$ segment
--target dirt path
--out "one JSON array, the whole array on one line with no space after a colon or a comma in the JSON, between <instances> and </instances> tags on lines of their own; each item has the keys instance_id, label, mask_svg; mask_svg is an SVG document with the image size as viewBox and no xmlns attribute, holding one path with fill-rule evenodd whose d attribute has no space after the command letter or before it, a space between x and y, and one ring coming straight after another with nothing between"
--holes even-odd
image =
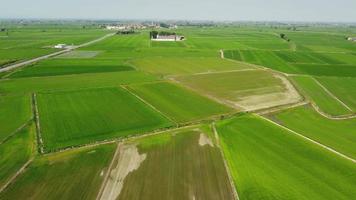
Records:
<instances>
[{"instance_id":1,"label":"dirt path","mask_svg":"<svg viewBox=\"0 0 356 200\"><path fill-rule=\"evenodd\" d=\"M123 187L126 176L132 172L138 169L141 164L146 158L147 154L139 154L137 147L133 144L125 145L127 144L123 144L118 147L119 151L115 158L115 160L112 164L109 170L109 174L100 198L96 199L109 200L114 200L118 198Z\"/></svg>"},{"instance_id":2,"label":"dirt path","mask_svg":"<svg viewBox=\"0 0 356 200\"><path fill-rule=\"evenodd\" d=\"M316 79L313 77L311 78L323 89L326 93L337 101L350 111L353 112L353 110L342 101L338 98L326 88Z\"/></svg>"},{"instance_id":3,"label":"dirt path","mask_svg":"<svg viewBox=\"0 0 356 200\"><path fill-rule=\"evenodd\" d=\"M4 143L14 136L15 134L19 132L23 129L28 125L30 124L30 122L34 119L31 119L29 120L23 124L14 131L8 136L1 141L0 140L0 145Z\"/></svg>"},{"instance_id":4,"label":"dirt path","mask_svg":"<svg viewBox=\"0 0 356 200\"><path fill-rule=\"evenodd\" d=\"M41 133L40 120L39 113L37 105L37 102L36 93L33 93L32 97L33 105L32 103L33 109L35 122L36 128L37 143L38 147L39 153L43 154L44 152L44 148L43 141Z\"/></svg>"},{"instance_id":5,"label":"dirt path","mask_svg":"<svg viewBox=\"0 0 356 200\"><path fill-rule=\"evenodd\" d=\"M352 119L356 118L356 114L352 114L343 116L332 116L328 114L323 112L314 102L311 102L311 104L315 111L317 112L324 117L331 120L343 120Z\"/></svg>"},{"instance_id":6,"label":"dirt path","mask_svg":"<svg viewBox=\"0 0 356 200\"><path fill-rule=\"evenodd\" d=\"M120 142L117 146L116 150L114 154L110 164L107 170L106 174L99 191L97 196L96 199L97 200L99 200L102 195L103 192L108 179L110 175L111 170L117 157L119 153L121 143L120 145Z\"/></svg>"},{"instance_id":7,"label":"dirt path","mask_svg":"<svg viewBox=\"0 0 356 200\"><path fill-rule=\"evenodd\" d=\"M254 112L259 115L266 115L279 112L281 111L290 109L306 105L310 103L309 101L302 101L297 103L284 106L274 107L276 108L267 109L259 111Z\"/></svg>"},{"instance_id":8,"label":"dirt path","mask_svg":"<svg viewBox=\"0 0 356 200\"><path fill-rule=\"evenodd\" d=\"M341 157L353 162L354 163L356 163L356 160L345 155L331 148L316 141L307 137L292 130L273 121L263 116L261 116L263 119L283 129L287 130L287 131L296 135L304 139L321 147Z\"/></svg>"},{"instance_id":9,"label":"dirt path","mask_svg":"<svg viewBox=\"0 0 356 200\"><path fill-rule=\"evenodd\" d=\"M77 46L70 47L64 50L53 53L39 57L29 60L18 63L4 67L5 68L0 68L0 73L3 72L10 71L26 65L28 65L42 60L47 59L52 57L57 56L61 54L67 53L76 49L87 46L92 44L103 40L114 35L114 33L111 33L99 38L85 43Z\"/></svg>"},{"instance_id":10,"label":"dirt path","mask_svg":"<svg viewBox=\"0 0 356 200\"><path fill-rule=\"evenodd\" d=\"M216 128L215 122L213 122L212 125L212 129L214 133L214 135L216 139L217 147L219 148L223 161L229 180L233 194L234 198L237 200L239 200L239 196L233 180L231 173L226 160L225 156L221 147L220 142L219 136L217 131Z\"/></svg>"},{"instance_id":11,"label":"dirt path","mask_svg":"<svg viewBox=\"0 0 356 200\"><path fill-rule=\"evenodd\" d=\"M24 171L34 159L35 158L32 158L26 162L11 178L0 188L0 193L4 191L19 175L24 172Z\"/></svg>"},{"instance_id":12,"label":"dirt path","mask_svg":"<svg viewBox=\"0 0 356 200\"><path fill-rule=\"evenodd\" d=\"M223 49L220 49L220 55L221 59L222 59L226 58L224 57L224 53Z\"/></svg>"}]
</instances>

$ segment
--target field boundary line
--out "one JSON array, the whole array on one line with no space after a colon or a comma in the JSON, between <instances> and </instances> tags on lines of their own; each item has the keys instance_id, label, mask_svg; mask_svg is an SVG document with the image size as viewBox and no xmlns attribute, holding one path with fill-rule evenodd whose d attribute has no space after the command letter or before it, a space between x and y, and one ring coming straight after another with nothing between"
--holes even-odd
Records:
<instances>
[{"instance_id":1,"label":"field boundary line","mask_svg":"<svg viewBox=\"0 0 356 200\"><path fill-rule=\"evenodd\" d=\"M37 103L37 98L36 93L34 93L32 94L33 106L34 117L36 128L36 132L37 140L38 150L42 155L44 152L43 141L41 133L40 120L38 108Z\"/></svg>"},{"instance_id":2,"label":"field boundary line","mask_svg":"<svg viewBox=\"0 0 356 200\"><path fill-rule=\"evenodd\" d=\"M219 136L217 131L216 128L215 122L214 121L211 125L212 129L214 133L214 135L216 139L217 145L219 149L220 153L222 157L226 172L227 173L230 184L234 198L237 200L240 200L239 197L238 193L233 180L230 170L228 165L223 151L221 147L220 142Z\"/></svg>"},{"instance_id":3,"label":"field boundary line","mask_svg":"<svg viewBox=\"0 0 356 200\"><path fill-rule=\"evenodd\" d=\"M337 101L350 111L353 112L353 110L342 101L338 98L332 93L323 85L316 79L313 77L311 78L323 89L326 93Z\"/></svg>"},{"instance_id":4,"label":"field boundary line","mask_svg":"<svg viewBox=\"0 0 356 200\"><path fill-rule=\"evenodd\" d=\"M159 113L166 118L172 122L178 127L179 124L174 120L170 117L165 114L154 106L148 102L132 91L126 86L121 85L120 87L122 88L138 99L145 104L150 107L154 110Z\"/></svg>"},{"instance_id":5,"label":"field boundary line","mask_svg":"<svg viewBox=\"0 0 356 200\"><path fill-rule=\"evenodd\" d=\"M105 39L114 35L116 33L109 33L111 34L106 34L106 35L88 42L75 46L70 47L66 49L52 53L35 58L28 60L23 61L18 63L7 66L3 68L0 68L0 73L3 72L10 71L18 68L24 66L37 62L43 60L60 55L61 54L67 53L76 49L87 46Z\"/></svg>"},{"instance_id":6,"label":"field boundary line","mask_svg":"<svg viewBox=\"0 0 356 200\"><path fill-rule=\"evenodd\" d=\"M15 173L0 189L0 193L2 193L8 186L12 184L19 175L25 171L25 170L30 164L34 159L35 158L31 158Z\"/></svg>"},{"instance_id":7,"label":"field boundary line","mask_svg":"<svg viewBox=\"0 0 356 200\"><path fill-rule=\"evenodd\" d=\"M356 118L356 115L354 114L338 116L332 116L322 111L315 103L311 102L311 105L316 112L322 116L328 119L333 120L344 120Z\"/></svg>"},{"instance_id":8,"label":"field boundary line","mask_svg":"<svg viewBox=\"0 0 356 200\"><path fill-rule=\"evenodd\" d=\"M0 145L3 144L13 137L19 132L24 129L24 128L30 124L33 119L31 116L31 119L30 119L24 123L9 135L1 141L0 140Z\"/></svg>"},{"instance_id":9,"label":"field boundary line","mask_svg":"<svg viewBox=\"0 0 356 200\"><path fill-rule=\"evenodd\" d=\"M171 128L163 129L165 130L160 129L149 132L142 134L134 134L130 136L125 137L108 139L109 140L98 141L91 143L84 144L71 147L66 147L62 149L56 150L58 151L48 152L41 155L43 156L47 156L59 153L66 152L72 150L77 150L81 149L90 148L102 145L115 143L118 142L124 142L137 139L140 139L156 135L163 134L167 132L177 131L179 130L193 128L198 126L202 124L190 124L192 125L187 125L179 127Z\"/></svg>"},{"instance_id":10,"label":"field boundary line","mask_svg":"<svg viewBox=\"0 0 356 200\"><path fill-rule=\"evenodd\" d=\"M114 164L116 159L119 154L120 149L121 145L121 143L118 143L114 154L112 159L109 165L108 170L105 175L104 179L102 183L99 191L97 195L96 200L99 200L100 199L105 188L107 182L110 176L111 170Z\"/></svg>"},{"instance_id":11,"label":"field boundary line","mask_svg":"<svg viewBox=\"0 0 356 200\"><path fill-rule=\"evenodd\" d=\"M285 130L286 130L291 133L304 139L321 147L343 158L353 162L354 163L356 163L356 160L345 155L344 154L337 151L332 148L318 142L314 140L288 128L273 121L263 116L259 116L266 121L267 121Z\"/></svg>"}]
</instances>

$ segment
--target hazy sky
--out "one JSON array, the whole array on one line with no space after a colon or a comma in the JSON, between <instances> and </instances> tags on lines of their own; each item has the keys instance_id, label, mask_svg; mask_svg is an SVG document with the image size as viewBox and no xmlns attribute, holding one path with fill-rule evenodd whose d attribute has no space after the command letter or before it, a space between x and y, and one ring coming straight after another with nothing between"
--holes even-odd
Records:
<instances>
[{"instance_id":1,"label":"hazy sky","mask_svg":"<svg viewBox=\"0 0 356 200\"><path fill-rule=\"evenodd\" d=\"M100 19L182 19L205 20L251 20L258 21L262 20L297 21L337 21L356 22L356 0L0 0L0 18L77 18Z\"/></svg>"}]
</instances>

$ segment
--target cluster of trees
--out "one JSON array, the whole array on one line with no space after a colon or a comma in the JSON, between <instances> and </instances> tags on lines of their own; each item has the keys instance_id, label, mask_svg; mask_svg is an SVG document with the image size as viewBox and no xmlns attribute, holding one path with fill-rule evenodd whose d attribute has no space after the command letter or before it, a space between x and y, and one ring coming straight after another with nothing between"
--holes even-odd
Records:
<instances>
[{"instance_id":1,"label":"cluster of trees","mask_svg":"<svg viewBox=\"0 0 356 200\"><path fill-rule=\"evenodd\" d=\"M137 33L133 30L125 30L123 31L119 31L115 34L121 35L126 35L133 34Z\"/></svg>"},{"instance_id":2,"label":"cluster of trees","mask_svg":"<svg viewBox=\"0 0 356 200\"><path fill-rule=\"evenodd\" d=\"M162 35L166 36L171 35L175 35L177 34L173 32L159 31L161 32L155 31L151 31L150 34L150 38L156 39L158 35Z\"/></svg>"},{"instance_id":3,"label":"cluster of trees","mask_svg":"<svg viewBox=\"0 0 356 200\"><path fill-rule=\"evenodd\" d=\"M280 37L288 42L290 42L290 40L291 39L287 38L286 34L282 33L281 32Z\"/></svg>"}]
</instances>

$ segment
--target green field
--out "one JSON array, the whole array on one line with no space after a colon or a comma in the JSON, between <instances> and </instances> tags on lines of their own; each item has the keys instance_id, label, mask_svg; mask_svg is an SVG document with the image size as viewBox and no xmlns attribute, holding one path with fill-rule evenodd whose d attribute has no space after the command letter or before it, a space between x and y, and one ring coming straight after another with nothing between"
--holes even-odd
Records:
<instances>
[{"instance_id":1,"label":"green field","mask_svg":"<svg viewBox=\"0 0 356 200\"><path fill-rule=\"evenodd\" d=\"M35 140L35 129L34 124L30 124L18 132L16 134L0 145L0 188L26 163L34 153L36 151L34 142Z\"/></svg>"},{"instance_id":2,"label":"green field","mask_svg":"<svg viewBox=\"0 0 356 200\"><path fill-rule=\"evenodd\" d=\"M244 115L236 118L218 123L217 128L222 144L223 150L233 177L240 199L248 200L249 199L311 199L315 200L320 199L353 199L356 194L355 190L356 184L355 173L356 175L356 167L354 163L309 142L259 117L252 115ZM303 124L308 120L303 119Z\"/></svg>"},{"instance_id":3,"label":"green field","mask_svg":"<svg viewBox=\"0 0 356 200\"><path fill-rule=\"evenodd\" d=\"M62 75L72 74L91 73L114 72L121 71L129 71L134 69L126 64L119 60L99 59L49 59L30 66L29 66L18 71L8 76L12 78L33 77L49 76Z\"/></svg>"},{"instance_id":4,"label":"green field","mask_svg":"<svg viewBox=\"0 0 356 200\"><path fill-rule=\"evenodd\" d=\"M285 83L270 72L263 70L248 70L250 71L232 72L184 76L178 77L174 79L204 95L210 96L233 106L242 108L248 110L260 109L266 107L279 105L298 100L299 96L291 93L295 93L294 88L290 89L291 91L287 90Z\"/></svg>"},{"instance_id":5,"label":"green field","mask_svg":"<svg viewBox=\"0 0 356 200\"><path fill-rule=\"evenodd\" d=\"M271 119L275 120L285 126L305 136L321 143L355 159L356 159L356 119L342 120L331 120L323 117L317 113L309 107L302 107L289 110L285 111L271 116Z\"/></svg>"},{"instance_id":6,"label":"green field","mask_svg":"<svg viewBox=\"0 0 356 200\"><path fill-rule=\"evenodd\" d=\"M135 66L141 70L160 75L174 75L189 74L209 72L223 71L240 70L249 69L252 68L246 65L226 60L223 60L219 58L184 58L184 59L177 57L171 57L173 58L165 57L150 57L148 58L144 58L132 61L131 63Z\"/></svg>"},{"instance_id":7,"label":"green field","mask_svg":"<svg viewBox=\"0 0 356 200\"><path fill-rule=\"evenodd\" d=\"M325 91L321 86L317 84L316 80L315 80L311 77L296 76L292 78L297 84L302 92L317 104L318 108L319 106L323 112L333 115L343 115L352 113L352 112L332 96Z\"/></svg>"},{"instance_id":8,"label":"green field","mask_svg":"<svg viewBox=\"0 0 356 200\"><path fill-rule=\"evenodd\" d=\"M185 89L180 86L171 83L164 82L158 83L139 85L133 85L129 87L139 96L145 100L165 114L177 122L184 122L191 121L208 118L208 117L216 115L220 115L232 112L232 109L201 96L198 94L189 90Z\"/></svg>"},{"instance_id":9,"label":"green field","mask_svg":"<svg viewBox=\"0 0 356 200\"><path fill-rule=\"evenodd\" d=\"M154 81L159 79L155 77L141 72L133 71L126 72L99 73L90 74L70 75L63 76L30 78L12 79L4 80L0 80L0 93L24 93L46 91L63 90L76 89L89 88L112 87L122 85L120 84L138 83Z\"/></svg>"},{"instance_id":10,"label":"green field","mask_svg":"<svg viewBox=\"0 0 356 200\"><path fill-rule=\"evenodd\" d=\"M356 89L355 91L356 85L356 78L351 78L331 77L318 77L317 79L331 92L339 99L348 106L355 112L356 112Z\"/></svg>"},{"instance_id":11,"label":"green field","mask_svg":"<svg viewBox=\"0 0 356 200\"><path fill-rule=\"evenodd\" d=\"M143 199L161 200L170 199L233 199L231 186L225 169L219 149L216 147L216 143L209 127L205 126L201 128L197 127L193 129L183 129L178 131L166 133L138 140L132 141L123 145L117 159L117 164L113 166L111 175L100 199ZM133 166L135 166L135 170L128 174L124 173L128 162ZM116 190L122 186L122 190ZM111 182L115 182L113 186Z\"/></svg>"},{"instance_id":12,"label":"green field","mask_svg":"<svg viewBox=\"0 0 356 200\"><path fill-rule=\"evenodd\" d=\"M356 37L356 27L348 24L251 22L224 22L220 23L180 21L162 22L161 26L178 24L178 29L158 28L152 27L152 21L141 22L147 28L126 32L120 31L102 40L86 45L81 45L116 31L106 30L105 25L122 24L139 25L137 21L85 20L0 20L0 68L26 60L58 51L53 46L57 44L80 45L80 48L15 69L0 74L0 199L57 199L128 199L177 200L234 199L235 188L240 200L316 200L321 199L350 200L356 197L356 167L352 160L356 158L356 42L347 41L347 37ZM150 40L150 31L169 32L184 36L186 40L179 42L159 42ZM2 191L2 187L10 180L13 181ZM30 164L20 171L24 164Z\"/></svg>"},{"instance_id":13,"label":"green field","mask_svg":"<svg viewBox=\"0 0 356 200\"><path fill-rule=\"evenodd\" d=\"M15 95L1 96L0 94L0 143L9 136L15 132L17 128L19 128L24 124L31 119L31 100L29 95Z\"/></svg>"},{"instance_id":14,"label":"green field","mask_svg":"<svg viewBox=\"0 0 356 200\"><path fill-rule=\"evenodd\" d=\"M45 151L53 151L61 148L92 143L96 141L116 138L139 134L173 125L169 120L152 109L125 90L118 88L108 88L104 89L97 89L73 91L68 91L38 94L38 106L40 118L41 131L44 142L44 147Z\"/></svg>"},{"instance_id":15,"label":"green field","mask_svg":"<svg viewBox=\"0 0 356 200\"><path fill-rule=\"evenodd\" d=\"M32 162L26 171L17 178L15 182L2 193L0 195L0 199L34 199L38 200L59 199L95 199L101 184L104 178L103 174L107 171L107 168L115 150L116 145L112 144L98 147L75 150L39 157Z\"/></svg>"}]
</instances>

